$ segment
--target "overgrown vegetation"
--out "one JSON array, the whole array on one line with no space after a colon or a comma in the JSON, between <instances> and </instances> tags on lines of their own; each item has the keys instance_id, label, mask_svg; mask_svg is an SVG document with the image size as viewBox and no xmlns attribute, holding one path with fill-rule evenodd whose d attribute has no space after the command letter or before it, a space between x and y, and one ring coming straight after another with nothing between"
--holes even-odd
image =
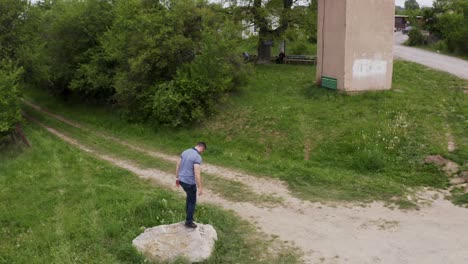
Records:
<instances>
[{"instance_id":1,"label":"overgrown vegetation","mask_svg":"<svg viewBox=\"0 0 468 264\"><path fill-rule=\"evenodd\" d=\"M14 66L12 62L0 61L0 110L1 108L0 117L0 139L7 135L21 119L20 87L19 82L19 78L22 70Z\"/></svg>"},{"instance_id":2,"label":"overgrown vegetation","mask_svg":"<svg viewBox=\"0 0 468 264\"><path fill-rule=\"evenodd\" d=\"M407 44L411 46L418 46L427 44L427 40L425 36L422 34L421 30L417 29L418 28L413 28L408 34L409 40L408 38Z\"/></svg>"},{"instance_id":3,"label":"overgrown vegetation","mask_svg":"<svg viewBox=\"0 0 468 264\"><path fill-rule=\"evenodd\" d=\"M51 90L67 99L73 94L79 96L83 102L96 101L115 105L128 119L139 122L150 122L160 125L179 126L194 123L211 114L216 104L220 102L226 93L245 82L245 75L249 68L242 62L241 52L238 48L241 35L240 27L236 25L220 5L192 0L174 1L161 1L127 0L111 1L89 0L59 0L57 1L41 1L34 5L28 7L25 23L27 41L19 48L21 65L25 68L27 84Z\"/></svg>"},{"instance_id":4,"label":"overgrown vegetation","mask_svg":"<svg viewBox=\"0 0 468 264\"><path fill-rule=\"evenodd\" d=\"M409 45L432 45L440 41L439 47L444 52L449 52L453 54L464 56L468 56L468 2L464 0L435 0L432 7L425 7L421 9L412 5L414 8L406 11L410 16L411 24L414 28L409 40ZM429 33L425 36L419 30L424 30ZM415 16L422 16L422 19L416 19Z\"/></svg>"},{"instance_id":5,"label":"overgrown vegetation","mask_svg":"<svg viewBox=\"0 0 468 264\"><path fill-rule=\"evenodd\" d=\"M51 91L67 100L72 96L78 96L82 102L98 102L112 105L129 120L136 122L146 122L154 125L189 126L212 114L227 93L244 84L251 68L242 61L241 29L243 20L250 20L260 28L260 35L256 39L257 44L263 41L286 39L290 53L314 55L315 51L317 1L312 1L306 6L294 6L294 1L252 1L251 5L238 5L234 2L228 7L206 1L186 0L179 1L171 0L166 1L124 0L111 1L89 0L44 0L32 2L24 0L17 1L5 0L1 4L2 31L1 35L2 51L23 71L22 80L28 85ZM278 18L278 27L274 29L274 17Z\"/></svg>"},{"instance_id":6,"label":"overgrown vegetation","mask_svg":"<svg viewBox=\"0 0 468 264\"><path fill-rule=\"evenodd\" d=\"M0 140L10 133L14 126L21 120L19 99L21 95L21 87L20 80L22 69L17 64L17 46L22 42L22 34L24 19L23 15L26 7L27 2L23 0L2 0L0 3Z\"/></svg>"},{"instance_id":7,"label":"overgrown vegetation","mask_svg":"<svg viewBox=\"0 0 468 264\"><path fill-rule=\"evenodd\" d=\"M424 28L444 41L447 45L448 51L468 55L468 2L463 0L438 0L435 1L432 9L425 10L423 14L428 21L424 26Z\"/></svg>"}]
</instances>

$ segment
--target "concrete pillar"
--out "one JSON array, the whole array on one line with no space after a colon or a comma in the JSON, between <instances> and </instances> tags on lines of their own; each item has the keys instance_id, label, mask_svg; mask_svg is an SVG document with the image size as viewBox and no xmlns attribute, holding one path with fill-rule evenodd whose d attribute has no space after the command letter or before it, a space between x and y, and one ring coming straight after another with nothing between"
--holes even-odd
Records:
<instances>
[{"instance_id":1,"label":"concrete pillar","mask_svg":"<svg viewBox=\"0 0 468 264\"><path fill-rule=\"evenodd\" d=\"M323 86L329 86L333 87L336 80L336 88L345 91L387 90L391 88L393 67L394 0L318 0L317 78L317 82Z\"/></svg>"}]
</instances>

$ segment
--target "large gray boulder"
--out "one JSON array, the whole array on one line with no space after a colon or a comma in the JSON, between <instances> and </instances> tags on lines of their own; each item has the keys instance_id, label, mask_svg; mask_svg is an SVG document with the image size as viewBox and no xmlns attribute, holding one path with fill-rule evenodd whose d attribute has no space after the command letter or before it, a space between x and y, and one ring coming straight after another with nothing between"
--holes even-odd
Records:
<instances>
[{"instance_id":1,"label":"large gray boulder","mask_svg":"<svg viewBox=\"0 0 468 264\"><path fill-rule=\"evenodd\" d=\"M178 257L182 256L193 262L199 262L208 258L212 253L217 236L216 230L210 225L196 224L199 226L195 229L185 227L184 222L168 225L164 225L148 228L141 234L133 240L133 244L139 252L143 254L147 258L153 261L171 261Z\"/></svg>"}]
</instances>

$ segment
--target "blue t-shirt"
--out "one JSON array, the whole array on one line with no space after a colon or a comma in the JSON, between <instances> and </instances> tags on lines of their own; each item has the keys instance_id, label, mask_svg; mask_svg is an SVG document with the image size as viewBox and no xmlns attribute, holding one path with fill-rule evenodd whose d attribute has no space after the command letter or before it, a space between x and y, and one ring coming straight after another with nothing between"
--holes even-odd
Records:
<instances>
[{"instance_id":1,"label":"blue t-shirt","mask_svg":"<svg viewBox=\"0 0 468 264\"><path fill-rule=\"evenodd\" d=\"M196 164L200 164L202 163L202 159L200 154L199 153L195 148L191 148L184 151L181 155L181 160L179 170L179 175L178 173L179 180L187 184L192 184L192 185L196 184L195 178L194 165Z\"/></svg>"}]
</instances>

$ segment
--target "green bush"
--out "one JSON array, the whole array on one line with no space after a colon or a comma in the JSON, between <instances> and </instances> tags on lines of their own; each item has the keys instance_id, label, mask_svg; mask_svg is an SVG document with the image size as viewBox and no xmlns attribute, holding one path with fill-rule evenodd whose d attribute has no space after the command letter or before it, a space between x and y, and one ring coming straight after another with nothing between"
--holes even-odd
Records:
<instances>
[{"instance_id":1,"label":"green bush","mask_svg":"<svg viewBox=\"0 0 468 264\"><path fill-rule=\"evenodd\" d=\"M141 0L109 1L91 0L69 0L65 1L48 1L31 6L28 10L26 29L31 35L21 48L20 59L26 72L25 79L31 86L48 87L57 94L74 95L76 99L85 102L104 102L116 105L127 119L137 122L152 122L160 124L180 125L196 121L212 112L217 102L222 98L224 93L245 82L245 70L247 66L241 61L240 36L240 25L236 25L221 6L204 1L188 0L151 1Z\"/></svg>"},{"instance_id":2,"label":"green bush","mask_svg":"<svg viewBox=\"0 0 468 264\"><path fill-rule=\"evenodd\" d=\"M431 49L439 51L448 51L448 49L447 44L445 40L440 40L430 45Z\"/></svg>"},{"instance_id":3,"label":"green bush","mask_svg":"<svg viewBox=\"0 0 468 264\"><path fill-rule=\"evenodd\" d=\"M49 85L52 90L60 94L67 94L70 88L81 89L76 85L71 85L76 78L76 83L80 83L83 74L80 69L91 61L96 49L99 47L99 37L107 30L112 21L112 14L111 10L112 6L108 1L90 0L83 1L75 0L69 1L54 1L49 11L43 11L43 16L40 22L44 24L41 34L45 42L45 47L41 50L44 52L43 63L49 66L49 70L41 71L48 74L41 78L48 80ZM82 85L87 85L94 88L92 84L100 82L96 79L94 82L88 81L89 82L82 81ZM98 79L99 75L94 77Z\"/></svg>"},{"instance_id":4,"label":"green bush","mask_svg":"<svg viewBox=\"0 0 468 264\"><path fill-rule=\"evenodd\" d=\"M170 10L157 2L152 2L137 0L117 2L114 8L115 18L110 29L100 39L102 46L102 54L95 54L90 65L82 66L80 70L89 81L83 84L95 82L98 77L104 82L110 81L105 87L112 87L114 93L111 97L122 110L126 118L135 121L146 121L151 117L152 109L152 98L159 84L173 80L179 67L194 60L200 39L201 25L201 9L197 7L193 1L186 1L174 2ZM80 90L92 89L85 84ZM109 78L103 78L98 76L106 76Z\"/></svg>"},{"instance_id":5,"label":"green bush","mask_svg":"<svg viewBox=\"0 0 468 264\"><path fill-rule=\"evenodd\" d=\"M448 50L452 52L458 52L462 54L468 54L468 25L465 27L460 28L456 31L455 31L448 35L447 40L446 38L447 46Z\"/></svg>"},{"instance_id":6,"label":"green bush","mask_svg":"<svg viewBox=\"0 0 468 264\"><path fill-rule=\"evenodd\" d=\"M302 31L295 28L289 28L284 35L284 37L286 40L286 55L316 55L316 41L308 39L307 35L302 32Z\"/></svg>"},{"instance_id":7,"label":"green bush","mask_svg":"<svg viewBox=\"0 0 468 264\"><path fill-rule=\"evenodd\" d=\"M424 36L419 29L413 28L408 34L409 38L408 41L408 45L413 46L417 46L426 44L427 42L426 38Z\"/></svg>"},{"instance_id":8,"label":"green bush","mask_svg":"<svg viewBox=\"0 0 468 264\"><path fill-rule=\"evenodd\" d=\"M103 36L102 41L105 54L103 57L115 62L115 74L112 78L112 85L115 90L113 98L122 109L128 119L136 121L149 121L153 123L176 126L192 123L210 114L225 92L229 91L246 80L243 68L247 67L241 60L239 45L240 39L239 29L221 12L217 12L216 6L202 5L190 0L173 2L170 10L158 4L148 5L138 0L121 2L116 7L116 17L112 29Z\"/></svg>"},{"instance_id":9,"label":"green bush","mask_svg":"<svg viewBox=\"0 0 468 264\"><path fill-rule=\"evenodd\" d=\"M17 55L17 46L21 43L22 35L22 27L24 22L23 15L27 5L28 1L24 0L1 0L0 3L0 60L9 59L16 59Z\"/></svg>"},{"instance_id":10,"label":"green bush","mask_svg":"<svg viewBox=\"0 0 468 264\"><path fill-rule=\"evenodd\" d=\"M160 124L166 124L172 126L184 125L198 121L204 117L214 112L214 108L226 93L245 83L249 68L243 62L232 42L228 36L223 36L229 29L225 20L225 31L218 31L214 30L204 33L200 53L195 57L194 61L184 66L178 71L174 80L156 85L153 100L153 120Z\"/></svg>"},{"instance_id":11,"label":"green bush","mask_svg":"<svg viewBox=\"0 0 468 264\"><path fill-rule=\"evenodd\" d=\"M312 44L307 43L303 41L298 41L291 43L293 45L290 45L288 51L287 49L288 55L297 54L295 55L300 55L309 54L308 50L308 46Z\"/></svg>"},{"instance_id":12,"label":"green bush","mask_svg":"<svg viewBox=\"0 0 468 264\"><path fill-rule=\"evenodd\" d=\"M447 45L447 51L454 53L459 53L460 55L464 55L468 54L468 1L464 0L436 0L434 3L433 8L426 8L424 13L423 13L425 21L424 28L436 36L442 39Z\"/></svg>"},{"instance_id":13,"label":"green bush","mask_svg":"<svg viewBox=\"0 0 468 264\"><path fill-rule=\"evenodd\" d=\"M22 70L14 66L13 62L3 61L0 64L0 110L0 138L1 138L8 134L21 119L20 96L20 91L19 78L22 72Z\"/></svg>"}]
</instances>

